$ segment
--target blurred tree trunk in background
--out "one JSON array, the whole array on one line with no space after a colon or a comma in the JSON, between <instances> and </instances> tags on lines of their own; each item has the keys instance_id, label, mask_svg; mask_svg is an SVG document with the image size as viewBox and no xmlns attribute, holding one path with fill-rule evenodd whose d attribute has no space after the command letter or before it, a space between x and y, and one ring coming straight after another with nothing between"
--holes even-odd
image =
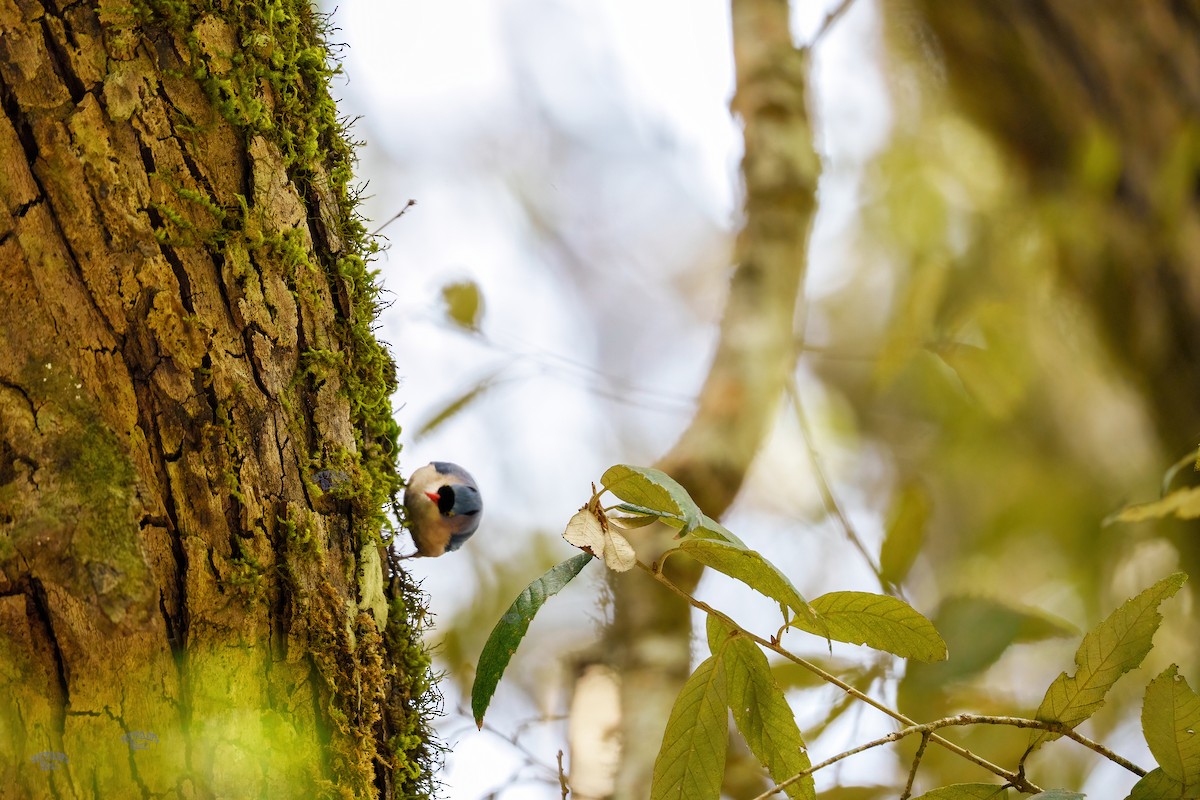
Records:
<instances>
[{"instance_id":1,"label":"blurred tree trunk in background","mask_svg":"<svg viewBox=\"0 0 1200 800\"><path fill-rule=\"evenodd\" d=\"M1200 574L1200 540L1180 525L1102 525L1104 518L1130 501L1152 499L1163 471L1200 441L1200 246L1197 181L1200 164L1200 9L1194 3L892 0L881 4L891 45L887 70L897 116L893 140L874 166L869 245L892 288L891 311L881 330L865 324L859 280L824 310L842 321L840 347L878 351L869 364L814 359L824 377L854 403L862 426L887 445L899 489L892 513L928 504L920 567L906 581L907 590L937 606L935 620L952 653L946 665L909 665L900 687L900 710L925 720L964 709L1018 713L1035 707L1046 678L1069 665L1041 665L1029 658L1004 660L1001 685L984 674L1016 644L1054 636L1037 615L1044 609L1090 625L1126 597L1179 565L1194 577ZM1079 788L1096 762L1069 751L1031 764L1041 783ZM1093 725L1101 738L1138 712L1141 686L1119 687ZM970 731L959 739L1004 763L1021 754L1022 740L993 731ZM981 779L977 771L932 752L921 764L930 785ZM1194 639L1166 633L1156 659L1195 665Z\"/></svg>"},{"instance_id":2,"label":"blurred tree trunk in background","mask_svg":"<svg viewBox=\"0 0 1200 800\"><path fill-rule=\"evenodd\" d=\"M814 214L820 163L814 148L808 105L808 54L792 44L788 2L781 0L734 0L731 7L736 89L731 108L743 123L745 148L741 167L745 192L743 225L734 252L735 264L713 360L698 399L698 410L672 449L655 465L680 482L707 515L719 519L733 502L758 451L773 428L780 400L795 368L796 312L807 261L807 248ZM607 636L620 673L622 749L614 797L623 800L643 799L649 789L654 763L672 705L691 670L691 608L638 571L613 576L614 618ZM658 524L658 535L637 537L638 557L650 564L670 545L676 531ZM697 562L674 558L664 570L684 590L694 590L703 570Z\"/></svg>"},{"instance_id":3,"label":"blurred tree trunk in background","mask_svg":"<svg viewBox=\"0 0 1200 800\"><path fill-rule=\"evenodd\" d=\"M1058 232L1058 269L1065 283L1092 313L1111 353L1144 394L1161 441L1169 452L1181 454L1200 441L1200 212L1197 180L1200 163L1200 5L1186 2L1090 2L946 3L926 0L918 4L921 17L934 36L956 103L1005 148L1035 196L1053 198L1067 216Z\"/></svg>"},{"instance_id":4,"label":"blurred tree trunk in background","mask_svg":"<svg viewBox=\"0 0 1200 800\"><path fill-rule=\"evenodd\" d=\"M381 508L395 488L396 427L391 418L392 361L370 335L376 293L364 261L371 252L348 189L352 156L326 86L330 75L320 19L301 2L76 4L0 3L0 493L0 797L405 796L428 785L429 747L420 709L429 663L413 636L411 595L386 587L380 557Z\"/></svg>"}]
</instances>

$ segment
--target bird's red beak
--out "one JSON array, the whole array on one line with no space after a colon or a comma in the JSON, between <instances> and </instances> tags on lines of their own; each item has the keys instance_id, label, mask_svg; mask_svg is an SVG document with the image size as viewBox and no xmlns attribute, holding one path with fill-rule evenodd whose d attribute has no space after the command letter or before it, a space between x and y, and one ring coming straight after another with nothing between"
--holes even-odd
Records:
<instances>
[{"instance_id":1,"label":"bird's red beak","mask_svg":"<svg viewBox=\"0 0 1200 800\"><path fill-rule=\"evenodd\" d=\"M423 493L432 501L432 502L436 504L440 501L440 495L436 492L431 492L427 491Z\"/></svg>"}]
</instances>

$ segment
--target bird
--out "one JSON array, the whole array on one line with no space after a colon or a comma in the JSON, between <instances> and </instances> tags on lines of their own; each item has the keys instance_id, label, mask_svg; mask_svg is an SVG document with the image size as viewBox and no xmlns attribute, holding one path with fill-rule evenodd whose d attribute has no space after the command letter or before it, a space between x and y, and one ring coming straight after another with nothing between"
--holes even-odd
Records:
<instances>
[{"instance_id":1,"label":"bird","mask_svg":"<svg viewBox=\"0 0 1200 800\"><path fill-rule=\"evenodd\" d=\"M481 494L475 481L466 470L454 463L435 461L416 470L409 478L404 500L409 528L419 557L437 557L460 548L478 529L483 510Z\"/></svg>"}]
</instances>

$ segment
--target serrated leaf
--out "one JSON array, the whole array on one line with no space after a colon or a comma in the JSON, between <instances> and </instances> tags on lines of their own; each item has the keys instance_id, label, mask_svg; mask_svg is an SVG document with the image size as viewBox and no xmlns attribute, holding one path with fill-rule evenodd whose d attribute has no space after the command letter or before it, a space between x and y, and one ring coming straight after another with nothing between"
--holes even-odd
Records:
<instances>
[{"instance_id":1,"label":"serrated leaf","mask_svg":"<svg viewBox=\"0 0 1200 800\"><path fill-rule=\"evenodd\" d=\"M582 553L553 567L522 591L494 627L485 644L479 660L471 695L472 712L477 726L481 726L484 714L503 674L535 615L549 597L557 593L573 579L592 558L590 554Z\"/></svg>"},{"instance_id":2,"label":"serrated leaf","mask_svg":"<svg viewBox=\"0 0 1200 800\"><path fill-rule=\"evenodd\" d=\"M1075 656L1077 671L1072 677L1063 672L1049 687L1035 715L1038 720L1057 721L1072 729L1088 718L1103 705L1106 693L1120 676L1139 665L1152 646L1152 638L1163 618L1157 609L1161 602L1175 594L1187 579L1183 573L1174 573L1126 602L1101 623L1086 634ZM1045 742L1058 738L1059 734L1046 731L1033 731L1025 756Z\"/></svg>"},{"instance_id":3,"label":"serrated leaf","mask_svg":"<svg viewBox=\"0 0 1200 800\"><path fill-rule=\"evenodd\" d=\"M923 544L931 507L928 490L918 481L910 481L900 489L889 511L886 532L881 549L880 564L882 576L893 584L900 584L906 577Z\"/></svg>"},{"instance_id":4,"label":"serrated leaf","mask_svg":"<svg viewBox=\"0 0 1200 800\"><path fill-rule=\"evenodd\" d=\"M626 538L607 527L598 516L602 512L590 502L570 519L562 537L569 543L597 557L602 558L607 567L619 572L625 572L632 568L636 562L636 553Z\"/></svg>"},{"instance_id":5,"label":"serrated leaf","mask_svg":"<svg viewBox=\"0 0 1200 800\"><path fill-rule=\"evenodd\" d=\"M1007 788L996 784L968 783L966 784L956 784L935 789L921 795L913 800L1003 800L1009 797Z\"/></svg>"},{"instance_id":6,"label":"serrated leaf","mask_svg":"<svg viewBox=\"0 0 1200 800\"><path fill-rule=\"evenodd\" d=\"M1159 519L1171 516L1182 519L1193 519L1200 518L1200 485L1176 490L1156 501L1128 506L1105 521L1136 522L1151 519Z\"/></svg>"},{"instance_id":7,"label":"serrated leaf","mask_svg":"<svg viewBox=\"0 0 1200 800\"><path fill-rule=\"evenodd\" d=\"M730 628L715 616L709 616L707 629L710 647L714 654L719 653L725 668L729 705L736 724L753 754L766 768L772 780L778 784L811 767L802 736L786 698L775 680L765 656L755 643ZM815 800L814 778L810 775L786 787L783 791L794 800Z\"/></svg>"},{"instance_id":8,"label":"serrated leaf","mask_svg":"<svg viewBox=\"0 0 1200 800\"><path fill-rule=\"evenodd\" d=\"M759 553L717 539L686 538L674 549L685 553L705 565L744 583L751 588L793 610L799 618L814 626L820 625L817 614L798 592L787 577Z\"/></svg>"},{"instance_id":9,"label":"serrated leaf","mask_svg":"<svg viewBox=\"0 0 1200 800\"><path fill-rule=\"evenodd\" d=\"M1188 797L1183 784L1167 775L1161 768L1156 768L1141 778L1133 787L1126 800L1183 800Z\"/></svg>"},{"instance_id":10,"label":"serrated leaf","mask_svg":"<svg viewBox=\"0 0 1200 800\"><path fill-rule=\"evenodd\" d=\"M1178 666L1172 665L1150 683L1146 690L1141 719L1144 734L1151 752L1164 773L1173 779L1189 786L1200 785L1200 696L1191 690L1185 678L1178 674Z\"/></svg>"},{"instance_id":11,"label":"serrated leaf","mask_svg":"<svg viewBox=\"0 0 1200 800\"><path fill-rule=\"evenodd\" d=\"M459 326L468 330L478 331L484 306L482 293L477 282L470 280L464 280L444 285L441 290L442 299L448 319Z\"/></svg>"},{"instance_id":12,"label":"serrated leaf","mask_svg":"<svg viewBox=\"0 0 1200 800\"><path fill-rule=\"evenodd\" d=\"M661 747L655 762L650 796L652 800L719 800L728 743L727 716L727 688L723 660L714 656L701 663L684 684L670 712Z\"/></svg>"},{"instance_id":13,"label":"serrated leaf","mask_svg":"<svg viewBox=\"0 0 1200 800\"><path fill-rule=\"evenodd\" d=\"M701 526L703 514L682 486L661 470L621 464L610 467L600 479L604 487L618 498L652 511L674 515L683 521L685 534Z\"/></svg>"},{"instance_id":14,"label":"serrated leaf","mask_svg":"<svg viewBox=\"0 0 1200 800\"><path fill-rule=\"evenodd\" d=\"M843 591L824 595L809 603L818 614L818 624L810 625L799 619L792 623L792 627L842 642L867 646L903 657L927 662L944 660L947 655L946 644L930 621L901 600L893 597L863 592Z\"/></svg>"}]
</instances>

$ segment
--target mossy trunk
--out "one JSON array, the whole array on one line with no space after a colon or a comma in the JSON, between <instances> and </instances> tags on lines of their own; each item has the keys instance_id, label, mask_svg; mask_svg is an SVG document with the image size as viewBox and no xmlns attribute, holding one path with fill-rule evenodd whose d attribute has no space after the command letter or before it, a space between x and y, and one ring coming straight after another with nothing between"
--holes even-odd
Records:
<instances>
[{"instance_id":1,"label":"mossy trunk","mask_svg":"<svg viewBox=\"0 0 1200 800\"><path fill-rule=\"evenodd\" d=\"M40 5L36 0L0 0L0 438L0 798L418 796L429 785L430 746L424 721L429 662L415 640L416 596L383 563L382 510L395 489L396 430L390 411L394 364L370 334L376 292L365 262L371 251L348 191L352 155L326 87L330 73L319 18L303 0L198 3L114 2Z\"/></svg>"}]
</instances>

